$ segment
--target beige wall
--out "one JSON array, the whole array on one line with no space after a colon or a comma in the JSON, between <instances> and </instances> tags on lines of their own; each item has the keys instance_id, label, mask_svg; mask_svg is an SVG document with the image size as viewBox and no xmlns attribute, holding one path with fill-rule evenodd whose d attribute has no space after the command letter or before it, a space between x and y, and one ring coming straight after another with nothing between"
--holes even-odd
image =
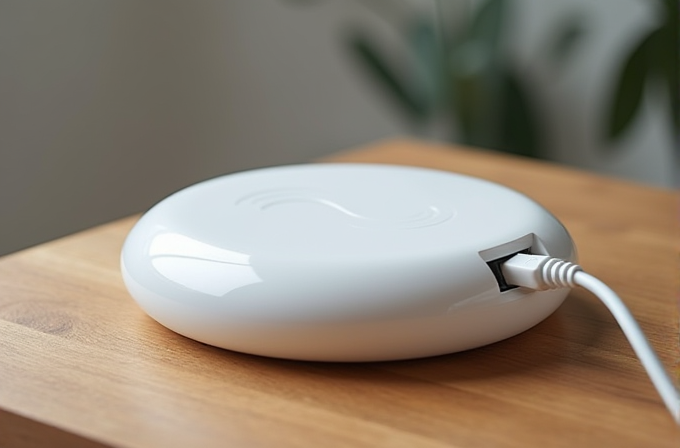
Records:
<instances>
[{"instance_id":1,"label":"beige wall","mask_svg":"<svg viewBox=\"0 0 680 448\"><path fill-rule=\"evenodd\" d=\"M0 254L145 209L177 188L211 176L257 166L304 161L320 155L397 132L399 127L381 115L366 89L356 88L333 38L337 21L334 8L291 9L282 1L219 1L115 0L1 0L0 13Z\"/></svg>"},{"instance_id":2,"label":"beige wall","mask_svg":"<svg viewBox=\"0 0 680 448\"><path fill-rule=\"evenodd\" d=\"M171 0L0 0L0 255L144 209L178 188L208 177L257 166L304 161L349 146L405 132L400 118L348 61L337 38L344 31L343 25L361 12L356 2L330 0L309 8L292 8L284 0L195 1ZM541 40L541 20L574 3L589 8L587 0L521 1L524 23L516 37L518 61L527 61L552 124L554 155L558 160L665 185L672 181L672 160L661 108L652 105L641 127L617 155L596 153L592 130L597 100L608 69L601 59L621 49L620 37L646 26L646 11L634 0L609 0L591 8L596 19L608 24L595 44L586 51L574 69L557 77L531 59L532 45ZM615 9L621 16L606 18Z\"/></svg>"}]
</instances>

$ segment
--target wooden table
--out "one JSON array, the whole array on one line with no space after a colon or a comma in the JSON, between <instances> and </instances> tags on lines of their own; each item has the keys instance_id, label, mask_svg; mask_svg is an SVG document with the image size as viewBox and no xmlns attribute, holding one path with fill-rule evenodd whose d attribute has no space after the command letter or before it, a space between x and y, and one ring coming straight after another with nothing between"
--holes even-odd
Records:
<instances>
[{"instance_id":1,"label":"wooden table","mask_svg":"<svg viewBox=\"0 0 680 448\"><path fill-rule=\"evenodd\" d=\"M680 447L680 431L671 419L621 332L602 304L584 290L574 290L560 310L533 329L508 340L468 352L420 360L365 364L325 364L267 359L209 347L172 333L146 316L127 294L119 273L119 249L136 216L95 228L0 259L0 446L55 446L186 447L192 446L285 447L479 447ZM579 247L581 265L620 292L674 378L678 377L678 239L676 194L540 162L413 141L389 141L329 157L331 161L419 165L475 175L502 183L528 194L554 212L570 230Z\"/></svg>"}]
</instances>

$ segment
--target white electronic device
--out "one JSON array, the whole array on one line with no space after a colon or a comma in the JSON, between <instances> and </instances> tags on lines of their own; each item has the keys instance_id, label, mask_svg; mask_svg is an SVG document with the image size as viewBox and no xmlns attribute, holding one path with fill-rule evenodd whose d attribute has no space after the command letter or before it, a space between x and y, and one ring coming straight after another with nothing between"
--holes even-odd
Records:
<instances>
[{"instance_id":1,"label":"white electronic device","mask_svg":"<svg viewBox=\"0 0 680 448\"><path fill-rule=\"evenodd\" d=\"M511 189L477 178L422 168L365 164L311 164L261 169L229 175L202 182L171 195L146 212L128 235L121 257L123 278L132 296L151 317L175 332L208 344L240 352L291 359L331 361L379 361L432 356L470 349L511 337L541 322L563 302L570 288L539 291L505 286L499 263L521 251L574 261L575 249L570 236L558 220L536 202Z\"/></svg>"}]
</instances>

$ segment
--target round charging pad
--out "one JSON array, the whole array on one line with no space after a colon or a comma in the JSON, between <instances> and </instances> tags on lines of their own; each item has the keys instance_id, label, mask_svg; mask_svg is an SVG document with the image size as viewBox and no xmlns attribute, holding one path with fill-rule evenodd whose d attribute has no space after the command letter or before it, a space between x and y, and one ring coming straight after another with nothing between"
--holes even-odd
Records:
<instances>
[{"instance_id":1,"label":"round charging pad","mask_svg":"<svg viewBox=\"0 0 680 448\"><path fill-rule=\"evenodd\" d=\"M174 331L207 344L248 353L294 359L337 361L373 361L431 356L473 348L507 338L532 327L553 312L565 298L569 289L535 292L506 285L496 266L505 257L524 250L574 261L574 246L565 228L541 206L518 192L480 179L428 169L382 165L312 164L262 169L223 176L191 186L166 198L143 215L127 237L121 256L122 274L132 296L151 317Z\"/></svg>"}]
</instances>

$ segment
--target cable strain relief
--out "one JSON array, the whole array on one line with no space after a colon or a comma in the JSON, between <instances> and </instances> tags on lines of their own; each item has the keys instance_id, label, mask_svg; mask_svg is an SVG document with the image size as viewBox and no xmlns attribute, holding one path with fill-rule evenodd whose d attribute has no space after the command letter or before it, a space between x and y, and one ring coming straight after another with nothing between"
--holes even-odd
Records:
<instances>
[{"instance_id":1,"label":"cable strain relief","mask_svg":"<svg viewBox=\"0 0 680 448\"><path fill-rule=\"evenodd\" d=\"M566 287L576 287L577 285L574 280L575 274L578 272L584 270L578 265L569 261L553 258L549 258L542 267L542 277L549 289L554 289Z\"/></svg>"}]
</instances>

